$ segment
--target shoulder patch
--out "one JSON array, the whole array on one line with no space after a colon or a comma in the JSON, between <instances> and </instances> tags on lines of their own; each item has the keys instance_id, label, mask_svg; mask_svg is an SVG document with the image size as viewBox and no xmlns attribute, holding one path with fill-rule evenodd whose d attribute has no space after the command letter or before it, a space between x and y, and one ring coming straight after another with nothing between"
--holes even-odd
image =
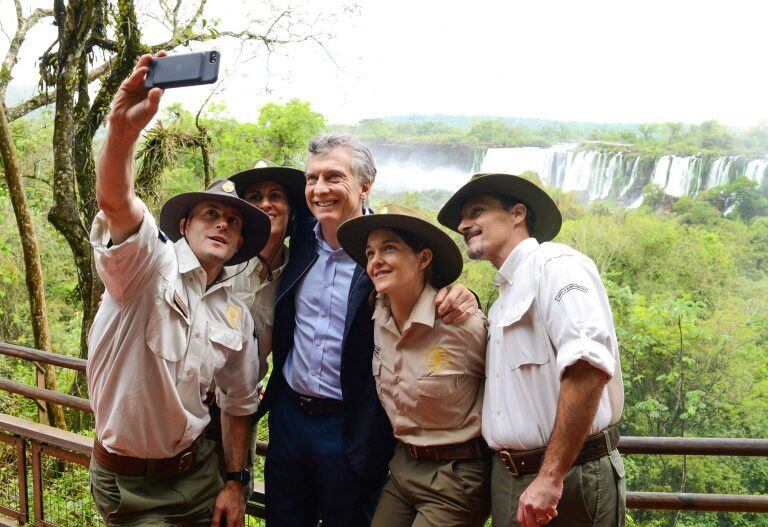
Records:
<instances>
[{"instance_id":1,"label":"shoulder patch","mask_svg":"<svg viewBox=\"0 0 768 527\"><path fill-rule=\"evenodd\" d=\"M580 292L587 293L589 289L583 286L573 283L571 283L559 290L555 297L555 301L560 301L563 296L570 291L575 290L582 291Z\"/></svg>"}]
</instances>

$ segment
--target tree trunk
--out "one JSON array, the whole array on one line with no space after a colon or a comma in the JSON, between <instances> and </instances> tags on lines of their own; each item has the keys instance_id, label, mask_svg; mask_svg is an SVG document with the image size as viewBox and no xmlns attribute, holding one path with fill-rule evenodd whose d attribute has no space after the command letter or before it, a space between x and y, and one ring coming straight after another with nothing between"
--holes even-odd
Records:
<instances>
[{"instance_id":1,"label":"tree trunk","mask_svg":"<svg viewBox=\"0 0 768 527\"><path fill-rule=\"evenodd\" d=\"M32 219L25 195L19 167L17 154L13 141L4 103L0 100L0 151L2 158L5 179L7 183L21 241L25 266L25 278L29 299L33 333L36 348L47 351L51 351L51 340L47 315L45 291L39 249ZM40 417L43 422L66 430L63 409L59 406L46 403ZM53 390L57 390L57 379L52 366L35 363L35 367L38 378L42 375L43 387Z\"/></svg>"}]
</instances>

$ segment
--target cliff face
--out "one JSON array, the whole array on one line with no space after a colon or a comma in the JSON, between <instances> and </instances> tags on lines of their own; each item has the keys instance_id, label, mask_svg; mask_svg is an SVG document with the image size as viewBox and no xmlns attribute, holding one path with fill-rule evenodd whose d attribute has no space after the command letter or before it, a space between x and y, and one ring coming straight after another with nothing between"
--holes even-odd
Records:
<instances>
[{"instance_id":1,"label":"cliff face","mask_svg":"<svg viewBox=\"0 0 768 527\"><path fill-rule=\"evenodd\" d=\"M389 190L416 190L428 188L457 189L473 172L502 172L516 174L529 170L536 172L547 185L582 194L590 201L609 198L629 206L639 206L642 188L650 183L658 185L671 197L692 196L703 190L730 182L741 174L762 185L768 185L768 158L747 158L739 156L716 156L704 155L688 156L666 155L659 156L641 155L627 151L584 150L575 145L558 145L547 148L530 147L512 148L477 148L461 145L423 144L372 144L371 148L380 173L378 185Z\"/></svg>"}]
</instances>

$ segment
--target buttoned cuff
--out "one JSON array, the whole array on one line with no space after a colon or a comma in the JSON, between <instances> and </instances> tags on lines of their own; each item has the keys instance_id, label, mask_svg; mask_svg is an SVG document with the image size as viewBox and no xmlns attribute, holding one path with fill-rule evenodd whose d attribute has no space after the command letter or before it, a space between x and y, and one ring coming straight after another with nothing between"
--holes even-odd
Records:
<instances>
[{"instance_id":1,"label":"buttoned cuff","mask_svg":"<svg viewBox=\"0 0 768 527\"><path fill-rule=\"evenodd\" d=\"M569 341L560 347L557 351L557 361L558 375L561 380L566 367L567 368L580 360L584 360L594 367L606 373L611 379L614 373L616 365L616 360L604 345L594 340L585 337L582 337Z\"/></svg>"},{"instance_id":2,"label":"buttoned cuff","mask_svg":"<svg viewBox=\"0 0 768 527\"><path fill-rule=\"evenodd\" d=\"M256 412L259 406L258 389L248 396L243 398L232 397L223 392L217 385L216 390L216 398L217 404L222 411L234 416L245 416L250 415Z\"/></svg>"}]
</instances>

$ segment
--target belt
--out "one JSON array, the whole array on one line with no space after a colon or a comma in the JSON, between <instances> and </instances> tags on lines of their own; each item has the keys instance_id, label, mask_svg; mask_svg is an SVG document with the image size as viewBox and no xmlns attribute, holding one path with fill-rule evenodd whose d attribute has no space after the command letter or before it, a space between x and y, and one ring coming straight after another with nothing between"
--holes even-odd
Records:
<instances>
[{"instance_id":1,"label":"belt","mask_svg":"<svg viewBox=\"0 0 768 527\"><path fill-rule=\"evenodd\" d=\"M288 387L291 398L295 401L301 410L310 415L315 416L322 416L341 415L344 409L343 405L343 401L334 399L322 398L315 397L298 393Z\"/></svg>"},{"instance_id":2,"label":"belt","mask_svg":"<svg viewBox=\"0 0 768 527\"><path fill-rule=\"evenodd\" d=\"M600 458L608 454L618 446L620 435L617 427L613 425L594 435L587 437L582 448L573 464L578 465ZM547 447L538 449L526 451L500 450L497 454L502 463L512 475L519 476L533 474L539 471Z\"/></svg>"},{"instance_id":3,"label":"belt","mask_svg":"<svg viewBox=\"0 0 768 527\"><path fill-rule=\"evenodd\" d=\"M407 452L413 457L419 459L430 459L436 461L459 460L482 459L488 455L488 449L485 443L479 438L475 438L468 441L461 443L431 446L420 446L404 443Z\"/></svg>"},{"instance_id":4,"label":"belt","mask_svg":"<svg viewBox=\"0 0 768 527\"><path fill-rule=\"evenodd\" d=\"M94 441L92 455L102 467L122 475L141 476L150 473L155 476L172 476L184 473L193 465L197 452L205 437L202 433L190 446L175 456L167 459L147 459L125 456L109 452L98 440Z\"/></svg>"}]
</instances>

